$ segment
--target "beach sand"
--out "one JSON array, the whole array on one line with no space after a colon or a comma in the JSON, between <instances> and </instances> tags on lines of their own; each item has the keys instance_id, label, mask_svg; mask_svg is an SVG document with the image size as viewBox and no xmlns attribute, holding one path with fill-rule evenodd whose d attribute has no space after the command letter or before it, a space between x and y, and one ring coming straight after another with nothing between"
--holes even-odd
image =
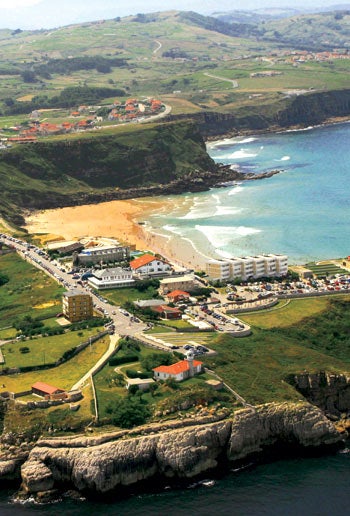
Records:
<instances>
[{"instance_id":1,"label":"beach sand","mask_svg":"<svg viewBox=\"0 0 350 516\"><path fill-rule=\"evenodd\" d=\"M196 252L191 243L175 236L169 238L151 231L147 225L141 224L148 216L166 211L174 204L174 200L151 198L139 199L133 200L118 200L96 204L62 208L35 212L26 218L26 230L32 234L47 234L60 236L67 240L80 239L84 237L108 237L117 239L122 244L136 245L137 250L150 250L158 253L176 264L194 269L203 269L205 262L205 257Z\"/></svg>"}]
</instances>

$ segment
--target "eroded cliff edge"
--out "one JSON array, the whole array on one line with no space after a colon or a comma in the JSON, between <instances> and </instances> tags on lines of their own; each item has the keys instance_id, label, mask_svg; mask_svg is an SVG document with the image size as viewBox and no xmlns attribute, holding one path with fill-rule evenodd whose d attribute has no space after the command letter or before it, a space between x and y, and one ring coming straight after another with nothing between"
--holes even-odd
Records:
<instances>
[{"instance_id":1,"label":"eroded cliff edge","mask_svg":"<svg viewBox=\"0 0 350 516\"><path fill-rule=\"evenodd\" d=\"M157 475L164 478L190 478L215 468L223 462L240 460L262 451L266 448L280 445L310 449L318 447L334 445L341 442L343 437L325 417L319 409L307 403L270 403L251 409L242 409L236 412L232 418L209 423L192 422L189 426L184 425L152 426L151 430L145 429L134 437L128 432L117 432L113 434L95 437L55 438L41 439L30 453L21 470L23 489L28 493L33 494L54 489L63 485L91 494L103 494L145 480Z\"/></svg>"}]
</instances>

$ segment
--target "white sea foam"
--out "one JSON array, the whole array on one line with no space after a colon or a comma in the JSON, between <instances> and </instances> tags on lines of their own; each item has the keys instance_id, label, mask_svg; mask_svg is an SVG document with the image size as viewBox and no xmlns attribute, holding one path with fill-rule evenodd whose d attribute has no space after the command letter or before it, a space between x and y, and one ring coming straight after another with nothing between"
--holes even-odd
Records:
<instances>
[{"instance_id":1,"label":"white sea foam","mask_svg":"<svg viewBox=\"0 0 350 516\"><path fill-rule=\"evenodd\" d=\"M284 156L280 159L275 159L274 161L278 162L287 161L291 159L291 157L289 156Z\"/></svg>"},{"instance_id":2,"label":"white sea foam","mask_svg":"<svg viewBox=\"0 0 350 516\"><path fill-rule=\"evenodd\" d=\"M241 186L235 186L233 189L232 188L228 194L228 196L236 195L237 194L243 191L244 188Z\"/></svg>"},{"instance_id":3,"label":"white sea foam","mask_svg":"<svg viewBox=\"0 0 350 516\"><path fill-rule=\"evenodd\" d=\"M257 156L257 154L255 153L251 153L246 150L242 148L239 150L234 152L234 153L227 156L228 159L239 159L252 158ZM220 158L224 159L227 157L223 156Z\"/></svg>"},{"instance_id":4,"label":"white sea foam","mask_svg":"<svg viewBox=\"0 0 350 516\"><path fill-rule=\"evenodd\" d=\"M167 231L176 235L183 236L184 233L183 232L179 227L172 225L168 224L161 227L166 231ZM154 230L153 233L155 233Z\"/></svg>"},{"instance_id":5,"label":"white sea foam","mask_svg":"<svg viewBox=\"0 0 350 516\"><path fill-rule=\"evenodd\" d=\"M226 206L217 206L214 216L218 216L233 215L239 213L241 213L243 210L239 208L237 208Z\"/></svg>"},{"instance_id":6,"label":"white sea foam","mask_svg":"<svg viewBox=\"0 0 350 516\"><path fill-rule=\"evenodd\" d=\"M253 137L248 137L243 139L235 137L235 138L219 140L214 142L208 142L207 144L207 148L211 150L218 149L223 147L241 144L250 143L257 140L257 138Z\"/></svg>"},{"instance_id":7,"label":"white sea foam","mask_svg":"<svg viewBox=\"0 0 350 516\"><path fill-rule=\"evenodd\" d=\"M247 236L255 234L260 232L261 230L255 228L243 226L208 226L196 225L195 228L202 233L215 248L220 248L225 247L231 244L235 240Z\"/></svg>"}]
</instances>

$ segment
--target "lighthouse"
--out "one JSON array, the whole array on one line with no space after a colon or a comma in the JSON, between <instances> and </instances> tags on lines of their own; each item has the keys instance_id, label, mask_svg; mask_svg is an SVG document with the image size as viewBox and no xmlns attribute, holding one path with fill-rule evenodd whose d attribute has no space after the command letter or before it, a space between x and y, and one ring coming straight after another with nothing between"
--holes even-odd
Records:
<instances>
[{"instance_id":1,"label":"lighthouse","mask_svg":"<svg viewBox=\"0 0 350 516\"><path fill-rule=\"evenodd\" d=\"M194 366L193 362L194 360L194 355L192 351L188 351L186 354L186 359L188 363L189 369L189 377L193 377L194 375Z\"/></svg>"}]
</instances>

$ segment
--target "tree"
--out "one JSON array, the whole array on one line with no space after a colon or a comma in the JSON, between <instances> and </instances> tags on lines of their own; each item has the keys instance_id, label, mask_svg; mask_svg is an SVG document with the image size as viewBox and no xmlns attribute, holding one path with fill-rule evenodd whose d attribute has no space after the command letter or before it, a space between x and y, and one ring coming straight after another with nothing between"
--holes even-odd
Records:
<instances>
[{"instance_id":1,"label":"tree","mask_svg":"<svg viewBox=\"0 0 350 516\"><path fill-rule=\"evenodd\" d=\"M143 369L147 371L151 371L152 369L161 365L169 365L173 363L174 361L174 357L169 353L153 353L141 359L141 365Z\"/></svg>"},{"instance_id":2,"label":"tree","mask_svg":"<svg viewBox=\"0 0 350 516\"><path fill-rule=\"evenodd\" d=\"M38 81L34 72L30 70L26 70L20 73L23 81L27 83L34 83Z\"/></svg>"},{"instance_id":3,"label":"tree","mask_svg":"<svg viewBox=\"0 0 350 516\"><path fill-rule=\"evenodd\" d=\"M9 278L6 274L0 273L0 286L1 286L7 283L8 281L9 283Z\"/></svg>"},{"instance_id":4,"label":"tree","mask_svg":"<svg viewBox=\"0 0 350 516\"><path fill-rule=\"evenodd\" d=\"M122 428L131 428L145 423L147 419L150 415L150 411L147 405L142 400L135 397L130 397L126 398L120 398L112 402L107 406L106 411L110 417L113 424Z\"/></svg>"}]
</instances>

